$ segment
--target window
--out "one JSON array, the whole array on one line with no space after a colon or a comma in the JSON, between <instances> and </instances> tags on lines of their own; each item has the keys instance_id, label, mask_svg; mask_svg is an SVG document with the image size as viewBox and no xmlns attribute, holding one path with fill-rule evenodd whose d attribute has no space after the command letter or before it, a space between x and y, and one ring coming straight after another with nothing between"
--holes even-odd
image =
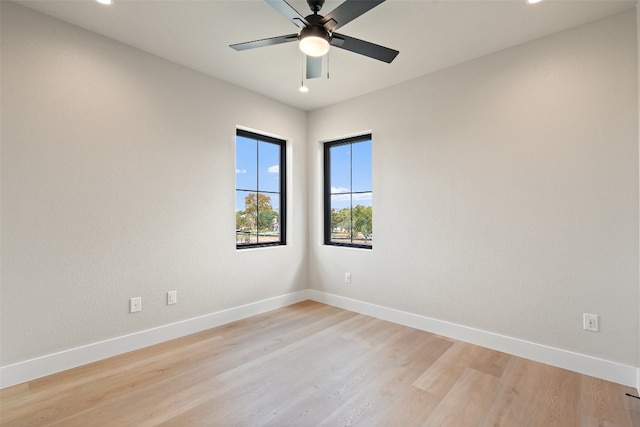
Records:
<instances>
[{"instance_id":1,"label":"window","mask_svg":"<svg viewBox=\"0 0 640 427\"><path fill-rule=\"evenodd\" d=\"M285 141L242 130L236 130L236 245L238 249L243 248L282 245L286 244L286 184Z\"/></svg>"},{"instance_id":2,"label":"window","mask_svg":"<svg viewBox=\"0 0 640 427\"><path fill-rule=\"evenodd\" d=\"M325 143L324 151L324 243L328 245L348 246L371 249L373 244L372 215L372 147L371 134Z\"/></svg>"}]
</instances>

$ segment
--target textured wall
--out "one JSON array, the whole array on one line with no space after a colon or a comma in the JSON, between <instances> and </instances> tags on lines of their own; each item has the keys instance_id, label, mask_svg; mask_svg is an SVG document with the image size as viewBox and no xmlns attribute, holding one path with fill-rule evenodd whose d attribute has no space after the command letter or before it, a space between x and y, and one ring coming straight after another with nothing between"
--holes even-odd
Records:
<instances>
[{"instance_id":1,"label":"textured wall","mask_svg":"<svg viewBox=\"0 0 640 427\"><path fill-rule=\"evenodd\" d=\"M636 11L630 11L540 39L310 114L310 163L312 170L310 273L313 288L327 292L638 367L639 284L638 279L638 79ZM321 244L321 141L369 130L373 133L373 165L374 251L326 247ZM599 314L601 333L582 331L582 312ZM343 273L352 272L352 285L343 284Z\"/></svg>"},{"instance_id":2,"label":"textured wall","mask_svg":"<svg viewBox=\"0 0 640 427\"><path fill-rule=\"evenodd\" d=\"M1 182L2 216L1 361L3 365L248 303L306 288L306 114L278 103L9 2L2 2L2 157ZM238 125L277 135L289 141L290 204L289 246L237 252L235 248L234 180L235 130ZM144 309L138 314L128 314L128 298L141 295ZM178 305L166 306L166 291L178 290Z\"/></svg>"}]
</instances>

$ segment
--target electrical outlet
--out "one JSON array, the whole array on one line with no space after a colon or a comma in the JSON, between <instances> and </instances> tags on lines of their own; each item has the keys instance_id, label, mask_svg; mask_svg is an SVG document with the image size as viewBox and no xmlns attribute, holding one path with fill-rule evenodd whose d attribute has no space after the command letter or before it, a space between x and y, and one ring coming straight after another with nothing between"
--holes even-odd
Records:
<instances>
[{"instance_id":1,"label":"electrical outlet","mask_svg":"<svg viewBox=\"0 0 640 427\"><path fill-rule=\"evenodd\" d=\"M344 279L346 284L351 284L351 273L347 272L345 273L345 277Z\"/></svg>"},{"instance_id":2,"label":"electrical outlet","mask_svg":"<svg viewBox=\"0 0 640 427\"><path fill-rule=\"evenodd\" d=\"M583 313L583 328L584 330L595 331L595 332L599 331L598 322L598 315L593 314Z\"/></svg>"},{"instance_id":3,"label":"electrical outlet","mask_svg":"<svg viewBox=\"0 0 640 427\"><path fill-rule=\"evenodd\" d=\"M141 297L135 297L130 299L130 313L139 312L141 311Z\"/></svg>"},{"instance_id":4,"label":"electrical outlet","mask_svg":"<svg viewBox=\"0 0 640 427\"><path fill-rule=\"evenodd\" d=\"M171 291L167 292L167 305L172 305L177 303L177 291L173 290L175 291Z\"/></svg>"}]
</instances>

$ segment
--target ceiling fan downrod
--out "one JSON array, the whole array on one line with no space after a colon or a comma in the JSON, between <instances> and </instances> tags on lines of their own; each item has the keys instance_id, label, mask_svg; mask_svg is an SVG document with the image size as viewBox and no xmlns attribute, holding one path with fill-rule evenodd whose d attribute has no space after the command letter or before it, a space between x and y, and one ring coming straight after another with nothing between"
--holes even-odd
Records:
<instances>
[{"instance_id":1,"label":"ceiling fan downrod","mask_svg":"<svg viewBox=\"0 0 640 427\"><path fill-rule=\"evenodd\" d=\"M318 14L325 2L325 0L307 0L309 7L314 14Z\"/></svg>"}]
</instances>

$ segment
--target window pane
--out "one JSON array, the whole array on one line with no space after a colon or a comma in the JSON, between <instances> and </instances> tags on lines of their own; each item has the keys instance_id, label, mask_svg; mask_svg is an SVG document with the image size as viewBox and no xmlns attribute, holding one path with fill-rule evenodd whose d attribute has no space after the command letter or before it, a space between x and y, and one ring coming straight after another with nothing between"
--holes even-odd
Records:
<instances>
[{"instance_id":1,"label":"window pane","mask_svg":"<svg viewBox=\"0 0 640 427\"><path fill-rule=\"evenodd\" d=\"M252 206L252 202L256 197L256 193L244 191L236 191L236 243L240 245L242 244L257 243L257 235L255 231L255 219L257 215L257 211Z\"/></svg>"},{"instance_id":2,"label":"window pane","mask_svg":"<svg viewBox=\"0 0 640 427\"><path fill-rule=\"evenodd\" d=\"M349 144L332 146L330 152L331 169L330 174L331 193L346 193L351 192L351 179L350 175L351 151L351 145Z\"/></svg>"},{"instance_id":3,"label":"window pane","mask_svg":"<svg viewBox=\"0 0 640 427\"><path fill-rule=\"evenodd\" d=\"M258 217L258 239L260 243L277 242L280 240L280 216L278 211L280 203L279 195L270 193L269 194L259 193L258 196L260 201Z\"/></svg>"},{"instance_id":4,"label":"window pane","mask_svg":"<svg viewBox=\"0 0 640 427\"><path fill-rule=\"evenodd\" d=\"M239 136L236 139L236 189L253 190L257 190L257 140Z\"/></svg>"},{"instance_id":5,"label":"window pane","mask_svg":"<svg viewBox=\"0 0 640 427\"><path fill-rule=\"evenodd\" d=\"M280 187L279 176L280 150L280 146L272 143L260 142L258 145L258 157L259 161L258 168L259 173L258 178L258 191L278 192Z\"/></svg>"},{"instance_id":6,"label":"window pane","mask_svg":"<svg viewBox=\"0 0 640 427\"><path fill-rule=\"evenodd\" d=\"M372 225L372 193L360 193L354 194L352 214L353 242L354 244L365 245L372 245L373 232Z\"/></svg>"},{"instance_id":7,"label":"window pane","mask_svg":"<svg viewBox=\"0 0 640 427\"><path fill-rule=\"evenodd\" d=\"M372 174L371 170L372 166L372 156L371 141L365 141L352 144L352 191L355 192L370 191L372 188Z\"/></svg>"},{"instance_id":8,"label":"window pane","mask_svg":"<svg viewBox=\"0 0 640 427\"><path fill-rule=\"evenodd\" d=\"M338 243L351 243L351 232L352 228L351 219L350 195L331 195L330 225L331 231L331 242Z\"/></svg>"}]
</instances>

